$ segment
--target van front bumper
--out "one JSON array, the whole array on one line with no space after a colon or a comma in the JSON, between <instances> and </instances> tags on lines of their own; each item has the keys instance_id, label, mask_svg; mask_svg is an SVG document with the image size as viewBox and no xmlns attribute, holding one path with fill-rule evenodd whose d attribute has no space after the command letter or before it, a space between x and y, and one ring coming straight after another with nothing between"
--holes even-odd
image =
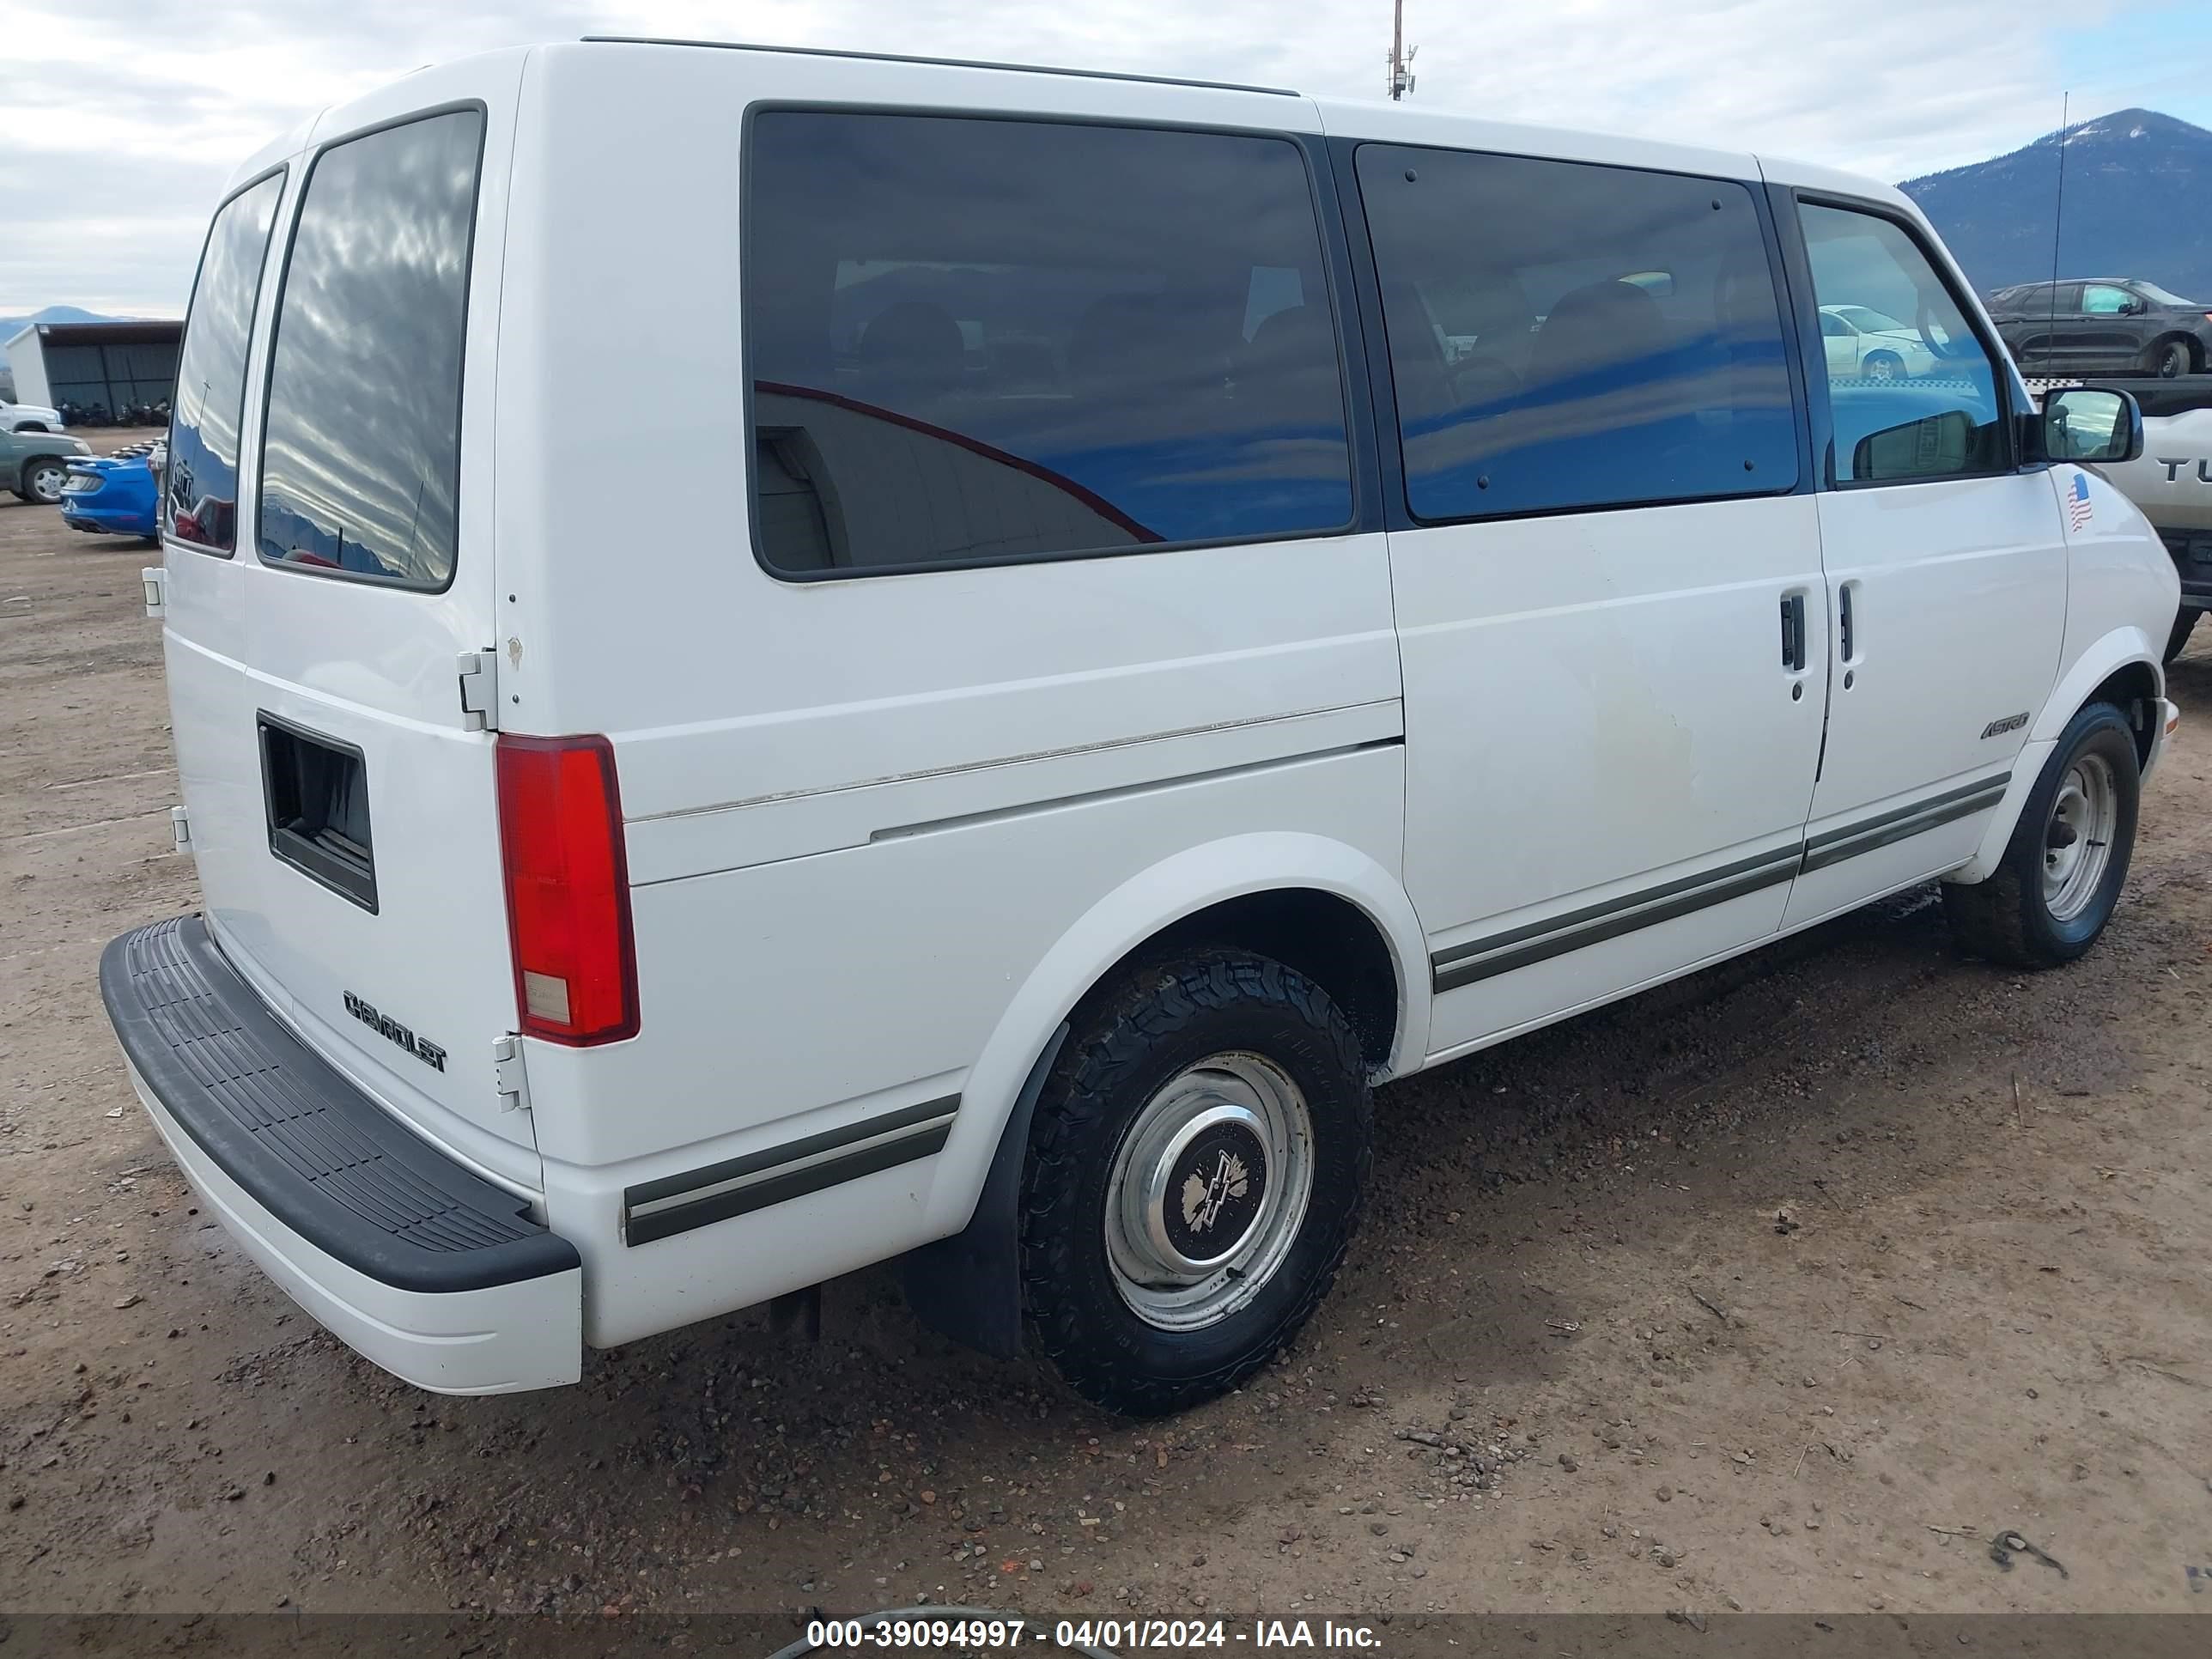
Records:
<instances>
[{"instance_id":1,"label":"van front bumper","mask_svg":"<svg viewBox=\"0 0 2212 1659\"><path fill-rule=\"evenodd\" d=\"M112 940L100 960L101 991L138 1095L189 1181L253 1260L312 1316L368 1358L411 1383L445 1394L497 1394L574 1382L581 1358L581 1265L575 1248L532 1219L525 1200L475 1175L418 1137L301 1042L234 971L198 916L156 923Z\"/></svg>"}]
</instances>

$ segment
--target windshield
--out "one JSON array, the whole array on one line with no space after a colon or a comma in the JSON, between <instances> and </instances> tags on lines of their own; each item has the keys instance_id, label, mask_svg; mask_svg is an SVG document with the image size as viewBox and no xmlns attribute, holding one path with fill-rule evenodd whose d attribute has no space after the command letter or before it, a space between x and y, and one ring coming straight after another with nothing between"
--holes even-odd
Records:
<instances>
[{"instance_id":1,"label":"windshield","mask_svg":"<svg viewBox=\"0 0 2212 1659\"><path fill-rule=\"evenodd\" d=\"M2197 308L2197 302L2180 297L2153 283L2139 282L2133 285L2140 293L2155 304L2188 308Z\"/></svg>"},{"instance_id":2,"label":"windshield","mask_svg":"<svg viewBox=\"0 0 2212 1659\"><path fill-rule=\"evenodd\" d=\"M1909 325L1883 313L1860 305L1839 305L1826 308L1863 331L1883 332L1911 332Z\"/></svg>"}]
</instances>

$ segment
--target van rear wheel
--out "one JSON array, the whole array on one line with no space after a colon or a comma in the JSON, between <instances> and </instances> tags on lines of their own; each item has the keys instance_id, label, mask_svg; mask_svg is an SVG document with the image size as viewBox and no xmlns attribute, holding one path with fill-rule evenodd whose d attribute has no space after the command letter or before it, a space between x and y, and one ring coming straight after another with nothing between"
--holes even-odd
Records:
<instances>
[{"instance_id":1,"label":"van rear wheel","mask_svg":"<svg viewBox=\"0 0 2212 1659\"><path fill-rule=\"evenodd\" d=\"M1358 1040L1342 1012L1316 983L1272 958L1217 949L1149 963L1095 1000L1066 1046L1037 1106L1024 1177L1021 1218L1022 1302L1030 1339L1079 1395L1107 1409L1137 1417L1171 1413L1229 1390L1267 1363L1300 1329L1331 1284L1356 1225L1370 1157L1370 1102Z\"/></svg>"},{"instance_id":2,"label":"van rear wheel","mask_svg":"<svg viewBox=\"0 0 2212 1659\"><path fill-rule=\"evenodd\" d=\"M2018 967L2054 966L2076 959L2093 946L2110 920L2129 869L2136 826L2140 776L2134 737L2124 714L2114 705L2096 702L2079 711L2065 730L2028 797L1998 869L1982 883L1942 886L1945 908L1954 939L1964 948L1993 961Z\"/></svg>"}]
</instances>

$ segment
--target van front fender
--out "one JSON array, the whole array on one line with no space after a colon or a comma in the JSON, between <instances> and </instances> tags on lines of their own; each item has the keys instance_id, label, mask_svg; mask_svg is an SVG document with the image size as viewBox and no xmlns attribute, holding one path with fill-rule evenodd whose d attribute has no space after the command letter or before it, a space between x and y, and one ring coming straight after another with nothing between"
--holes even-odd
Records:
<instances>
[{"instance_id":1,"label":"van front fender","mask_svg":"<svg viewBox=\"0 0 2212 1659\"><path fill-rule=\"evenodd\" d=\"M2064 728L2101 684L2123 669L2137 663L2148 667L2162 690L2163 678L2159 666L2159 648L2139 627L2122 626L2104 635L2080 656L2055 688L2031 727L2027 741L2015 760L2012 779L1972 860L1947 877L1946 880L1969 884L1986 879L1996 869L2012 837L2026 801Z\"/></svg>"},{"instance_id":2,"label":"van front fender","mask_svg":"<svg viewBox=\"0 0 2212 1659\"><path fill-rule=\"evenodd\" d=\"M2163 674L2159 664L2164 640L2153 641L2141 628L2127 624L2104 635L2079 656L2050 696L2030 731L2029 742L2055 740L2097 687L2123 668L2139 662L2149 668L2162 693Z\"/></svg>"},{"instance_id":3,"label":"van front fender","mask_svg":"<svg viewBox=\"0 0 2212 1659\"><path fill-rule=\"evenodd\" d=\"M1257 832L1188 848L1136 875L1100 899L1060 936L1017 989L968 1076L953 1133L938 1159L928 1218L941 1237L904 1257L907 1295L919 1316L942 1334L990 1353L1010 1355L1020 1348L1018 1194L1030 1114L1079 1003L1117 963L1177 921L1223 902L1258 893L1304 889L1342 898L1373 922L1387 943L1399 988L1397 1022L1385 1077L1419 1062L1425 1048L1431 991L1425 936L1399 878L1369 854L1343 842L1297 832Z\"/></svg>"}]
</instances>

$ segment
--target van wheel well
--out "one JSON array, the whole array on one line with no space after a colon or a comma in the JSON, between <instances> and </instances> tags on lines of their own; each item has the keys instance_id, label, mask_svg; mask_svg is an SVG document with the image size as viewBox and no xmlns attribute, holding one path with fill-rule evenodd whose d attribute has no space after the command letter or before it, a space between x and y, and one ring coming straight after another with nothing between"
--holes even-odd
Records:
<instances>
[{"instance_id":1,"label":"van wheel well","mask_svg":"<svg viewBox=\"0 0 2212 1659\"><path fill-rule=\"evenodd\" d=\"M2085 704L2104 701L2117 705L2127 716L2141 764L2148 765L2155 738L2157 678L2148 664L2136 662L2124 665L2100 684L2085 701Z\"/></svg>"},{"instance_id":2,"label":"van wheel well","mask_svg":"<svg viewBox=\"0 0 2212 1659\"><path fill-rule=\"evenodd\" d=\"M1184 950L1212 946L1239 948L1279 961L1319 985L1344 1013L1359 1039L1363 1058L1371 1071L1387 1063L1395 1041L1400 1014L1400 988L1389 945L1379 927L1358 907L1336 896L1310 889L1287 889L1255 893L1218 903L1179 920L1131 952L1099 981L1102 986L1118 979L1121 969L1133 963Z\"/></svg>"}]
</instances>

